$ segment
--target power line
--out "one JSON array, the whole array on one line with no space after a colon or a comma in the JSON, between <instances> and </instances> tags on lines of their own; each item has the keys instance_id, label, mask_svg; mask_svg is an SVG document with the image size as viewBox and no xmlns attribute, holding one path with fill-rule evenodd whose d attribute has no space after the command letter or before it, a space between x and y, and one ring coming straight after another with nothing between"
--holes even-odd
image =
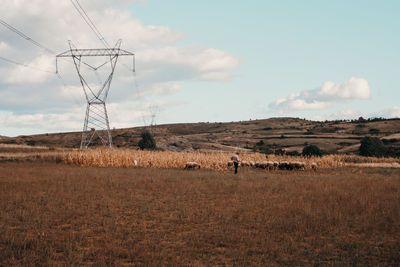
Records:
<instances>
[{"instance_id":1,"label":"power line","mask_svg":"<svg viewBox=\"0 0 400 267\"><path fill-rule=\"evenodd\" d=\"M25 34L18 30L14 27L4 21L0 19L0 24L1 24L7 28L21 37L27 40L35 45L52 54L56 55L56 52L37 42ZM8 60L3 58L4 61L8 61L8 62L23 66L27 67L27 66L21 63L13 62L12 60ZM93 70L95 70L95 68L84 62L82 62L85 66ZM70 63L69 61L63 58L63 60L64 60Z\"/></svg>"},{"instance_id":2,"label":"power line","mask_svg":"<svg viewBox=\"0 0 400 267\"><path fill-rule=\"evenodd\" d=\"M97 34L101 37L100 39L105 45L108 49L110 46L104 37L97 28L96 26L87 14L83 8L80 4L78 0L75 0L85 15L88 19L89 21L97 32L99 33Z\"/></svg>"},{"instance_id":3,"label":"power line","mask_svg":"<svg viewBox=\"0 0 400 267\"><path fill-rule=\"evenodd\" d=\"M103 44L106 48L109 48L110 47L108 43L90 18L85 11L78 1L79 0L75 0L75 2L72 0L70 0L70 1L79 14L84 20L85 22L95 34L97 37Z\"/></svg>"},{"instance_id":4,"label":"power line","mask_svg":"<svg viewBox=\"0 0 400 267\"><path fill-rule=\"evenodd\" d=\"M12 64L21 66L43 72L54 74L54 72L49 71L45 70L29 65L22 63L17 62L3 57L0 57L0 59L4 61Z\"/></svg>"},{"instance_id":5,"label":"power line","mask_svg":"<svg viewBox=\"0 0 400 267\"><path fill-rule=\"evenodd\" d=\"M54 74L58 77L61 82L63 86L66 90L72 96L73 100L77 105L81 105L81 103L77 100L75 96L74 96L67 90L67 86L65 82L62 78L60 74L45 70L29 65L22 63L17 62L0 56L0 60L2 60L8 63L21 66L32 69L34 70L52 74Z\"/></svg>"},{"instance_id":6,"label":"power line","mask_svg":"<svg viewBox=\"0 0 400 267\"><path fill-rule=\"evenodd\" d=\"M4 21L0 19L0 24L1 24L21 37L30 42L36 46L52 54L56 54L54 51L39 43L26 35L20 31L15 28Z\"/></svg>"},{"instance_id":7,"label":"power line","mask_svg":"<svg viewBox=\"0 0 400 267\"><path fill-rule=\"evenodd\" d=\"M97 37L102 43L105 47L109 49L110 47L109 43L108 43L104 37L98 29L94 23L87 14L83 7L80 4L78 0L70 0L70 1L79 14L94 33ZM130 69L126 64L122 64L124 67L130 70ZM133 63L133 70L131 71L135 72L135 69L134 64L136 63ZM102 65L98 67L93 69L94 70L95 70L104 65ZM107 63L106 61L105 65ZM75 3L76 1L76 5Z\"/></svg>"}]
</instances>

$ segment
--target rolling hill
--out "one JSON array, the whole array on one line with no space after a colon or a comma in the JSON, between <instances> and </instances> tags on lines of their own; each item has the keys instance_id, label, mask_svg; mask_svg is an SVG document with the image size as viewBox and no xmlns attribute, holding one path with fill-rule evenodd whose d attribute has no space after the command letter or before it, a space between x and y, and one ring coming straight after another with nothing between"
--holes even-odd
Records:
<instances>
[{"instance_id":1,"label":"rolling hill","mask_svg":"<svg viewBox=\"0 0 400 267\"><path fill-rule=\"evenodd\" d=\"M301 152L304 146L310 144L315 144L325 151L331 153L354 153L358 151L360 140L365 136L377 136L387 145L400 149L400 119L361 121L330 121L322 122L306 120L295 118L271 118L269 119L222 123L189 123L160 125L151 128L159 149L175 151L212 150L233 151L239 149L271 152L282 149L288 152L296 151ZM68 133L45 134L7 138L1 138L0 143L9 144L19 144L33 146L62 147L69 148L79 148L81 135L79 131ZM112 130L113 142L115 147L136 148L144 127L129 128ZM96 140L94 145L100 145L100 140Z\"/></svg>"}]
</instances>

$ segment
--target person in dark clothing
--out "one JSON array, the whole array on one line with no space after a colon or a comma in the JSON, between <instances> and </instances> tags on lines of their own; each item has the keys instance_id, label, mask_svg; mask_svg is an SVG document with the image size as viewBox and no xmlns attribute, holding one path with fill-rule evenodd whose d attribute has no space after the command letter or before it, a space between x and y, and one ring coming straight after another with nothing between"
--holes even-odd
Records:
<instances>
[{"instance_id":1,"label":"person in dark clothing","mask_svg":"<svg viewBox=\"0 0 400 267\"><path fill-rule=\"evenodd\" d=\"M232 160L234 165L235 171L234 173L237 174L238 172L238 168L240 160L239 156L239 152L236 152L236 154L232 155L231 160Z\"/></svg>"}]
</instances>

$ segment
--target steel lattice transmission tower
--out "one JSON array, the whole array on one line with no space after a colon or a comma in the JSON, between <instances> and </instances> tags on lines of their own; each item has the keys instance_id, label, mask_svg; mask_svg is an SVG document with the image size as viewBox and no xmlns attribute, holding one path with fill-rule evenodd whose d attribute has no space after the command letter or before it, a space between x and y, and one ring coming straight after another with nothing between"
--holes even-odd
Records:
<instances>
[{"instance_id":1,"label":"steel lattice transmission tower","mask_svg":"<svg viewBox=\"0 0 400 267\"><path fill-rule=\"evenodd\" d=\"M133 64L132 71L135 72L135 54L121 49L120 50L121 40L119 40L114 48L90 49L78 49L69 41L70 50L67 51L56 56L56 71L58 74L58 66L57 62L59 58L72 58L84 92L87 103L86 113L82 135L81 145L80 149L86 149L97 136L105 146L112 147L112 138L110 130L109 121L106 106L106 101L116 66L119 56L132 56L133 60ZM93 71L97 74L97 70L108 65L110 69L104 82L98 87L88 83L81 70L82 65ZM101 64L96 67L88 64L86 60L89 57L97 57L105 59Z\"/></svg>"}]
</instances>

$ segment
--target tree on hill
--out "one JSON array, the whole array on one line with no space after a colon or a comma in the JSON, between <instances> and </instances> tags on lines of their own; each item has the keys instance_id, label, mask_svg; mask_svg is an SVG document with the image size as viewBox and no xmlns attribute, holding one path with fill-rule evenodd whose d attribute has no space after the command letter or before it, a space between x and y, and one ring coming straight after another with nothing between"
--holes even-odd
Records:
<instances>
[{"instance_id":1,"label":"tree on hill","mask_svg":"<svg viewBox=\"0 0 400 267\"><path fill-rule=\"evenodd\" d=\"M141 138L142 138L138 143L138 145L141 150L148 149L152 149L152 150L156 148L156 143L154 138L151 132L147 130L146 130L141 133Z\"/></svg>"},{"instance_id":2,"label":"tree on hill","mask_svg":"<svg viewBox=\"0 0 400 267\"><path fill-rule=\"evenodd\" d=\"M318 146L314 145L308 145L304 147L302 153L303 156L311 157L312 156L317 156L321 157L322 156L322 152Z\"/></svg>"},{"instance_id":3,"label":"tree on hill","mask_svg":"<svg viewBox=\"0 0 400 267\"><path fill-rule=\"evenodd\" d=\"M364 119L362 116L358 118L358 122L365 122L368 120Z\"/></svg>"},{"instance_id":4,"label":"tree on hill","mask_svg":"<svg viewBox=\"0 0 400 267\"><path fill-rule=\"evenodd\" d=\"M385 155L386 151L386 149L383 143L378 137L374 137L366 136L361 141L361 145L359 149L359 154L363 156L370 156L381 157Z\"/></svg>"}]
</instances>

